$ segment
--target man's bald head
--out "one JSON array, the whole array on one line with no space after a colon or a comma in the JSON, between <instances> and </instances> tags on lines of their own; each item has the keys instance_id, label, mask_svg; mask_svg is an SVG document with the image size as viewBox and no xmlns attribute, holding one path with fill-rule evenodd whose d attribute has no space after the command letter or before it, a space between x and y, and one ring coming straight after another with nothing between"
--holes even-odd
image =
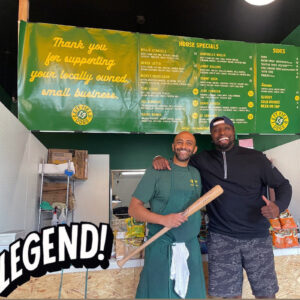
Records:
<instances>
[{"instance_id":1,"label":"man's bald head","mask_svg":"<svg viewBox=\"0 0 300 300\"><path fill-rule=\"evenodd\" d=\"M172 149L174 153L174 162L179 165L184 166L186 166L191 156L197 151L196 140L193 134L189 132L185 131L182 131L175 136L174 141L172 145Z\"/></svg>"},{"instance_id":2,"label":"man's bald head","mask_svg":"<svg viewBox=\"0 0 300 300\"><path fill-rule=\"evenodd\" d=\"M196 140L193 134L187 131L183 131L179 133L174 137L174 139L173 143L177 140L182 138L193 141L196 146Z\"/></svg>"}]
</instances>

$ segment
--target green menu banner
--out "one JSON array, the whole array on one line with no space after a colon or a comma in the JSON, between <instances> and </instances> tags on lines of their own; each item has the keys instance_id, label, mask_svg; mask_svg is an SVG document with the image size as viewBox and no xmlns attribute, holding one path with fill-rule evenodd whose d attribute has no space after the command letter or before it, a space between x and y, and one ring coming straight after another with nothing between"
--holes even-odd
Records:
<instances>
[{"instance_id":1,"label":"green menu banner","mask_svg":"<svg viewBox=\"0 0 300 300\"><path fill-rule=\"evenodd\" d=\"M186 44L191 42L191 38L157 35L140 35L139 44L139 66L138 89L140 102L141 118L141 131L146 132L176 132L184 130L191 130L192 114L193 90L197 84L198 73L197 66L197 58L189 47L181 47L180 43Z\"/></svg>"},{"instance_id":2,"label":"green menu banner","mask_svg":"<svg viewBox=\"0 0 300 300\"><path fill-rule=\"evenodd\" d=\"M184 130L201 133L209 133L209 122L214 116L226 115L234 121L237 133L266 133L287 134L300 132L299 96L300 81L299 76L299 60L300 48L294 46L250 43L163 35L141 34L117 31L47 24L22 22L20 28L18 83L19 118L30 130L118 132L174 133Z\"/></svg>"},{"instance_id":3,"label":"green menu banner","mask_svg":"<svg viewBox=\"0 0 300 300\"><path fill-rule=\"evenodd\" d=\"M300 89L299 70L299 48L285 45L269 44L257 45L257 67L258 73L257 77L258 87L258 103L256 116L257 120L257 126L259 132L268 133L270 132L275 133L300 133L300 123L299 92Z\"/></svg>"},{"instance_id":4,"label":"green menu banner","mask_svg":"<svg viewBox=\"0 0 300 300\"><path fill-rule=\"evenodd\" d=\"M209 121L215 116L226 115L232 119L239 133L244 133L255 132L256 93L255 68L255 48L253 44L238 42L231 42L211 40L199 40L196 45L200 45L198 52L199 78L195 94L199 99L199 105L194 104L195 115L202 116L202 123L205 124L208 131Z\"/></svg>"},{"instance_id":5,"label":"green menu banner","mask_svg":"<svg viewBox=\"0 0 300 300\"><path fill-rule=\"evenodd\" d=\"M150 35L140 35L139 67L139 93L141 113L142 131L151 132L177 132L183 130L205 133L209 132L209 121L216 116L224 114L232 119L236 125L240 133L255 132L256 96L257 92L255 70L255 45L246 43L186 38L182 37Z\"/></svg>"}]
</instances>

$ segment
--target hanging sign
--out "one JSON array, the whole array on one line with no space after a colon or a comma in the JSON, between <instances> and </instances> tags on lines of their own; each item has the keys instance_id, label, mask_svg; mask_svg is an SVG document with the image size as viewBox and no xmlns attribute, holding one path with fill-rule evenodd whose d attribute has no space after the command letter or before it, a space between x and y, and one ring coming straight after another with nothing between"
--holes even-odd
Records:
<instances>
[{"instance_id":1,"label":"hanging sign","mask_svg":"<svg viewBox=\"0 0 300 300\"><path fill-rule=\"evenodd\" d=\"M173 133L185 130L197 133L209 133L209 122L213 117L225 115L232 119L238 133L263 133L288 134L300 132L299 89L299 47L284 45L250 43L164 35L142 34L100 29L82 28L60 25L22 22L20 28L18 83L19 119L31 130L118 132Z\"/></svg>"}]
</instances>

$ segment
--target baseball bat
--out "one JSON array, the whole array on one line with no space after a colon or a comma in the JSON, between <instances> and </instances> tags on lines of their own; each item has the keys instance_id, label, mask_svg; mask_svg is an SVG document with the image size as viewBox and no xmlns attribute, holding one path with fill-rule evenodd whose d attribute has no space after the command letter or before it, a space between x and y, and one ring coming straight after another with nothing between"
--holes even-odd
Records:
<instances>
[{"instance_id":1,"label":"baseball bat","mask_svg":"<svg viewBox=\"0 0 300 300\"><path fill-rule=\"evenodd\" d=\"M220 185L217 185L214 187L202 196L187 208L183 213L183 215L188 217L190 216L212 201L224 192ZM141 251L161 236L171 229L172 228L166 227L162 229L153 236L139 247L122 259L117 261L118 267L122 268L125 263L131 258Z\"/></svg>"}]
</instances>

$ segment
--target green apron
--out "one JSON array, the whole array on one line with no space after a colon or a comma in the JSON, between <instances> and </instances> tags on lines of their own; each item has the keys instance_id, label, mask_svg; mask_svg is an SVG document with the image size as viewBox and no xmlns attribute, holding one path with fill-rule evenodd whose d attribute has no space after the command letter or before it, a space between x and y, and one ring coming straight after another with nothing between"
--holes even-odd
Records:
<instances>
[{"instance_id":1,"label":"green apron","mask_svg":"<svg viewBox=\"0 0 300 300\"><path fill-rule=\"evenodd\" d=\"M188 266L190 274L188 288L186 298L206 298L205 281L203 271L202 261L200 248L197 236L200 230L201 218L199 210L187 219L189 220L180 226L172 229L148 246L145 250L145 258L144 267L140 276L140 281L137 289L136 298L180 298L174 291L175 280L170 280L170 269L172 257L172 244L175 242L185 242L187 248L189 252L188 262ZM171 185L169 198L165 207L157 213L164 215L181 212L185 209L198 198L198 194L196 188L191 191L176 191L173 171L171 171ZM163 228L160 224L148 224L149 232L149 238Z\"/></svg>"}]
</instances>

